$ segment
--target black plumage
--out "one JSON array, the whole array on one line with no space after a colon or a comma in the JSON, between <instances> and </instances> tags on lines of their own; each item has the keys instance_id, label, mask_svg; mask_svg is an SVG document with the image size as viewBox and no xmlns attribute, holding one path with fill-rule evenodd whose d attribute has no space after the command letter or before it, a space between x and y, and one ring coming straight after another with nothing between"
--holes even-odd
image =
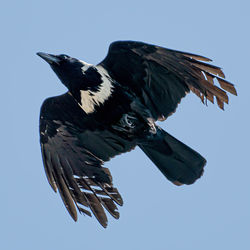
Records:
<instances>
[{"instance_id":1,"label":"black plumage","mask_svg":"<svg viewBox=\"0 0 250 250\"><path fill-rule=\"evenodd\" d=\"M47 61L69 91L63 95L46 99L41 107L40 122L40 137L42 156L45 170L49 182L54 191L58 189L64 203L73 219L77 220L77 208L80 212L91 216L91 210L103 227L107 227L107 219L104 208L115 218L120 218L116 204L122 205L123 201L117 189L113 186L112 177L108 169L102 165L116 155L132 150L138 145L169 180L177 185L194 183L202 174L206 161L201 155L173 137L154 123L158 120L164 120L175 111L181 100L190 90L200 97L203 103L207 100L214 102L214 96L220 109L224 109L224 103L228 103L227 91L236 95L236 91L233 85L224 79L224 74L220 68L204 62L212 61L205 57L184 52L176 51L140 42L125 41L111 43L107 57L99 64L95 66L65 55L54 55L42 53L37 54ZM214 78L220 85L221 89L215 85Z\"/></svg>"}]
</instances>

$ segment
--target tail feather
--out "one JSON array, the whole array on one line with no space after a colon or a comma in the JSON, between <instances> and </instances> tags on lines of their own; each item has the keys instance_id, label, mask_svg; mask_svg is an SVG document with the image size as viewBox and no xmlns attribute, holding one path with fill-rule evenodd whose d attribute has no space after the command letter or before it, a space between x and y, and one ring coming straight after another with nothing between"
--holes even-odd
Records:
<instances>
[{"instance_id":1,"label":"tail feather","mask_svg":"<svg viewBox=\"0 0 250 250\"><path fill-rule=\"evenodd\" d=\"M153 140L148 143L143 143L138 146L143 150L143 151L154 163L165 176L168 179L172 182L177 185L186 184L190 184L194 183L197 179L201 177L206 161L201 155L160 128L158 128L157 133Z\"/></svg>"}]
</instances>

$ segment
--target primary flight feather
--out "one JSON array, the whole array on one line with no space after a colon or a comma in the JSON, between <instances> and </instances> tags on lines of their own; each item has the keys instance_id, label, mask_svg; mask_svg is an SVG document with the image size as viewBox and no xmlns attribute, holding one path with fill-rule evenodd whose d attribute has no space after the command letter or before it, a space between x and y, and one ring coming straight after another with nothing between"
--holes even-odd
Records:
<instances>
[{"instance_id":1,"label":"primary flight feather","mask_svg":"<svg viewBox=\"0 0 250 250\"><path fill-rule=\"evenodd\" d=\"M166 177L170 181L177 185L194 183L202 174L206 161L201 155L173 137L154 123L158 120L164 120L175 111L181 100L191 89L204 103L207 99L213 103L215 98L219 107L224 110L224 103L228 103L228 97L227 92L237 95L234 85L225 80L225 76L220 68L207 63L212 60L202 56L168 49L161 47L140 42L128 41L120 41L111 43L107 57L96 66L84 62L66 55L53 55L40 52L36 53L48 63L68 90L64 95L46 99L41 107L40 120L40 139L43 162L48 180L55 193L58 189L65 206L72 217L76 222L78 212L91 216L93 213L103 227L107 226L106 209L114 218L119 219L118 205L122 205L123 201L117 189L113 186L112 177L108 169L103 167L104 163L117 155L132 150L138 145ZM220 87L215 85L214 79L219 83Z\"/></svg>"}]
</instances>

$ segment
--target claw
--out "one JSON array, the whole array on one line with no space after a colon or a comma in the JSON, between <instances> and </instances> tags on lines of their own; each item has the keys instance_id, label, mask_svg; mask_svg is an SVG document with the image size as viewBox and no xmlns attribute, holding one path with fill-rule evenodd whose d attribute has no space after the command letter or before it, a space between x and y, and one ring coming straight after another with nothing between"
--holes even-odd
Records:
<instances>
[{"instance_id":1,"label":"claw","mask_svg":"<svg viewBox=\"0 0 250 250\"><path fill-rule=\"evenodd\" d=\"M153 134L156 134L157 132L154 121L155 120L151 118L147 118L148 124L150 128L150 132Z\"/></svg>"},{"instance_id":2,"label":"claw","mask_svg":"<svg viewBox=\"0 0 250 250\"><path fill-rule=\"evenodd\" d=\"M135 118L127 114L125 114L124 117L126 123L130 128L134 128L135 126L133 122L131 121Z\"/></svg>"}]
</instances>

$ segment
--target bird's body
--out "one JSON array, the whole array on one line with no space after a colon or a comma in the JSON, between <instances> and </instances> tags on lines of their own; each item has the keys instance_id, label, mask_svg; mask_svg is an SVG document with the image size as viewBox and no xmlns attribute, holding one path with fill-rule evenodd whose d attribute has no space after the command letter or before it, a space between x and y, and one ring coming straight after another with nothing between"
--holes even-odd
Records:
<instances>
[{"instance_id":1,"label":"bird's body","mask_svg":"<svg viewBox=\"0 0 250 250\"><path fill-rule=\"evenodd\" d=\"M80 212L91 215L89 208L103 226L107 227L107 219L103 207L116 218L120 218L115 204L122 205L123 201L117 189L113 187L111 173L102 166L104 162L117 155L132 150L138 145L167 178L176 185L191 184L202 175L204 166L206 162L202 156L170 135L154 123L158 120L164 120L174 112L179 102L191 89L204 102L205 97L212 102L215 95L219 107L223 108L224 102L229 102L226 92L215 86L213 80L217 79L224 90L237 94L232 84L224 80L224 75L220 68L201 62L210 60L204 57L187 53L175 51L139 42L124 41L113 43L110 47L108 56L99 64L95 66L65 55L56 56L43 53L37 53L50 64L52 68L69 91L63 95L46 99L41 108L40 127L41 147L45 170L50 184L55 191L58 189L65 204L73 219L77 219L76 206Z\"/></svg>"}]
</instances>

